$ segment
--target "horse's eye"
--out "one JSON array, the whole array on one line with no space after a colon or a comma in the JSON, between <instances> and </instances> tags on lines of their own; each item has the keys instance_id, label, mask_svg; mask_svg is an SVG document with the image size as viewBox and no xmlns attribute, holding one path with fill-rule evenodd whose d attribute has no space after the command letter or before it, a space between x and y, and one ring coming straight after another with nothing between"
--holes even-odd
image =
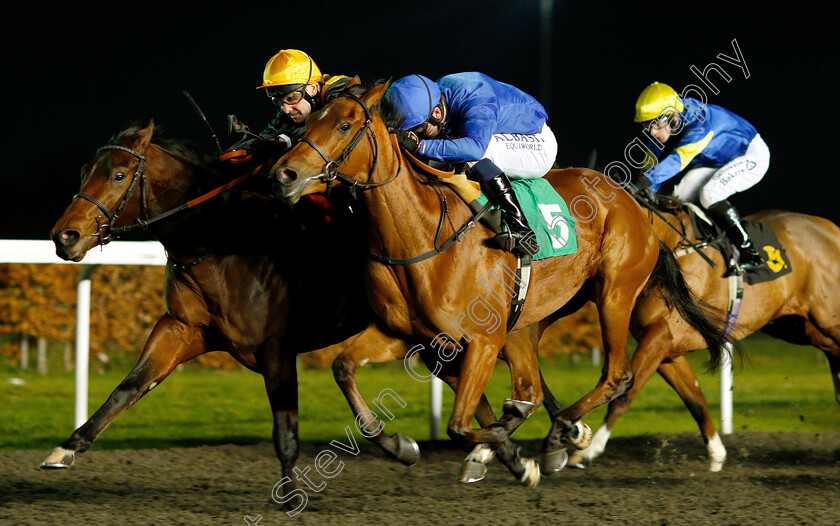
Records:
<instances>
[{"instance_id":1,"label":"horse's eye","mask_svg":"<svg viewBox=\"0 0 840 526\"><path fill-rule=\"evenodd\" d=\"M120 182L125 179L126 176L124 172L117 172L112 175L112 180L115 182Z\"/></svg>"},{"instance_id":2,"label":"horse's eye","mask_svg":"<svg viewBox=\"0 0 840 526\"><path fill-rule=\"evenodd\" d=\"M339 131L343 132L344 133L348 132L351 128L352 125L349 123L344 123L339 126Z\"/></svg>"}]
</instances>

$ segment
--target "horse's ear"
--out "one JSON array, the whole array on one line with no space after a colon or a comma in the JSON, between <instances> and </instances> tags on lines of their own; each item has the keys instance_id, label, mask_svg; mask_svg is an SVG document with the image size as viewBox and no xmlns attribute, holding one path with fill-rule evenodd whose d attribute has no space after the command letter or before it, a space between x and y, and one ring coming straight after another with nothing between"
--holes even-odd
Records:
<instances>
[{"instance_id":1,"label":"horse's ear","mask_svg":"<svg viewBox=\"0 0 840 526\"><path fill-rule=\"evenodd\" d=\"M152 118L146 127L138 131L136 135L138 143L134 147L139 151L144 152L148 146L151 140L153 134L154 126L154 122Z\"/></svg>"},{"instance_id":2,"label":"horse's ear","mask_svg":"<svg viewBox=\"0 0 840 526\"><path fill-rule=\"evenodd\" d=\"M387 82L370 89L363 95L362 99L369 107L375 105L379 102L390 85L390 82Z\"/></svg>"}]
</instances>

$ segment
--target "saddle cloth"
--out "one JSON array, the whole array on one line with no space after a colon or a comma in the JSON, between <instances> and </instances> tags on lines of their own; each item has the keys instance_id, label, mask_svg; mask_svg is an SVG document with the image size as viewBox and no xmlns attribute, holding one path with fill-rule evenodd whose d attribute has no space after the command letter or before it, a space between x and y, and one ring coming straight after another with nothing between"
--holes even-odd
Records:
<instances>
[{"instance_id":1,"label":"saddle cloth","mask_svg":"<svg viewBox=\"0 0 840 526\"><path fill-rule=\"evenodd\" d=\"M751 285L764 282L771 281L792 272L792 266L783 246L771 228L762 223L751 221L742 221L742 225L760 254L765 264L744 274L744 281ZM699 241L704 241L721 251L727 262L734 257L734 248L726 236L702 211L698 211L696 206L688 204L687 208Z\"/></svg>"}]
</instances>

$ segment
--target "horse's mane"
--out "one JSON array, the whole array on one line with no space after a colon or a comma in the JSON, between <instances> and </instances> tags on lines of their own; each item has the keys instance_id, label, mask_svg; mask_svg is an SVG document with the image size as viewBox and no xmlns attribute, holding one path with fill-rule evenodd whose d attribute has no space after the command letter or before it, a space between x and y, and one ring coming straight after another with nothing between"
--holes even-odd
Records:
<instances>
[{"instance_id":1,"label":"horse's mane","mask_svg":"<svg viewBox=\"0 0 840 526\"><path fill-rule=\"evenodd\" d=\"M328 228L324 210L309 202L303 202L293 208L280 202L272 196L267 180L257 175L234 188L228 190L201 205L203 212L198 218L196 225L185 228L191 238L206 240L218 253L257 254L271 254L287 251L289 246L309 247L310 237L303 232L320 235L314 239L322 244L333 245L353 238L352 231L340 229L341 220L336 219ZM224 173L216 156L205 152L188 141L172 139L161 136L160 129L156 125L150 142L170 155L186 162L196 168L198 177L212 187L234 178L229 174ZM108 145L128 144L145 125L133 124L109 138Z\"/></svg>"},{"instance_id":2,"label":"horse's mane","mask_svg":"<svg viewBox=\"0 0 840 526\"><path fill-rule=\"evenodd\" d=\"M161 135L162 131L159 126L155 125L150 143L164 150L168 153L189 163L209 171L215 172L213 165L216 159L214 156L207 153L188 141L168 138ZM145 126L138 123L133 123L118 133L112 136L106 144L109 145L117 145L131 140Z\"/></svg>"}]
</instances>

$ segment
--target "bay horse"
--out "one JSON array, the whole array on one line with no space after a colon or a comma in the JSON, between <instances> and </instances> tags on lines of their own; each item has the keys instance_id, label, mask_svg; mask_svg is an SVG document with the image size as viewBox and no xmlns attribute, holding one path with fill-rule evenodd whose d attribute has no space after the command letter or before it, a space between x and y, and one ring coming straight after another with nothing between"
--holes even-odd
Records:
<instances>
[{"instance_id":1,"label":"bay horse","mask_svg":"<svg viewBox=\"0 0 840 526\"><path fill-rule=\"evenodd\" d=\"M90 249L106 244L112 236L144 224L163 245L168 255L164 287L166 310L155 325L136 365L100 408L40 464L44 468L68 468L78 454L86 451L117 415L162 382L178 365L209 351L224 350L249 369L262 375L273 415L273 443L285 476L295 485L292 469L298 455L298 406L296 354L334 345L358 333L370 323L371 314L357 280L327 281L335 254L351 254L356 248L350 220L325 222L322 208L305 203L295 211L255 192L224 192L203 205L185 209L184 204L220 187L225 181L208 167L208 160L198 151L179 143L153 140L153 122L145 127L133 126L119 133L82 168L81 189L50 232L60 258L80 262ZM407 442L402 460L410 464L416 459L416 446ZM351 273L361 256L347 259L344 271ZM299 257L298 251L310 255L306 260Z\"/></svg>"},{"instance_id":2,"label":"bay horse","mask_svg":"<svg viewBox=\"0 0 840 526\"><path fill-rule=\"evenodd\" d=\"M211 350L224 350L245 366L263 376L273 415L273 443L290 491L295 487L292 470L298 453L298 403L295 355L333 345L341 349L354 341L352 352L340 353L333 367L339 385L351 401L358 390L352 377L358 365L399 359L409 352L403 341L391 338L370 321L372 317L359 280L365 239L359 237L352 215L304 201L292 209L256 192L229 190L198 206L186 207L223 187L221 175L213 171L208 157L186 144L158 138L151 123L143 128L135 126L121 131L82 168L81 189L50 232L58 255L64 260L81 261L90 249L106 244L112 237L144 224L163 245L169 258L165 276L166 313L158 320L134 368L93 415L41 463L42 468L70 468L77 454L85 452L116 417L163 381L179 365ZM396 459L410 466L420 458L416 442L405 435L363 434ZM532 460L521 458L515 445L506 442L499 449L499 459L526 485L535 485L540 475ZM497 420L485 398L478 417L485 425ZM366 350L361 343L373 337L380 345ZM335 273L343 279L328 279Z\"/></svg>"},{"instance_id":3,"label":"bay horse","mask_svg":"<svg viewBox=\"0 0 840 526\"><path fill-rule=\"evenodd\" d=\"M454 409L446 431L453 439L477 443L496 443L506 439L544 400L535 346L543 330L553 321L592 300L598 308L605 349L604 370L595 388L570 406L557 412L543 451L550 454L561 449L563 439L584 448L590 438L580 419L597 407L626 392L634 383L626 342L632 307L653 273L677 268L676 280L655 281L680 309L686 320L704 334L715 363L719 361L725 342L722 331L690 296L670 250L660 244L642 209L628 194L609 185L599 173L587 169L551 170L546 178L567 202L593 191L615 197L577 225L578 253L534 263L528 299L510 337L533 343L506 348L504 354L511 369L512 398L505 403L501 420L489 426L472 429L474 413L507 337L504 327L514 278L498 268L516 269L515 256L486 246L493 232L473 222L472 212L448 186L431 179L405 159L377 106L388 85L344 93L308 119L303 139L276 162L270 173L278 194L293 204L305 195L327 192L334 184L345 184L361 190L358 198L366 220L367 248L371 253L366 269L367 296L379 321L388 331L414 345L431 369L456 388ZM417 264L385 264L384 258L405 259L425 258ZM501 277L497 280L481 279L496 270ZM442 243L443 235L458 236Z\"/></svg>"},{"instance_id":4,"label":"bay horse","mask_svg":"<svg viewBox=\"0 0 840 526\"><path fill-rule=\"evenodd\" d=\"M768 210L744 218L767 225L777 236L790 260L792 271L773 280L752 285L744 283L743 298L733 334L736 339L741 339L759 330L791 343L813 345L824 352L829 364L838 404L840 397L840 296L834 292L840 280L840 228L823 218L779 210ZM584 467L603 452L616 420L628 409L632 401L656 370L678 394L698 424L709 454L711 471L721 471L726 457L726 450L717 432L695 374L685 357L686 353L706 347L700 336L668 312L660 298L651 296L637 304L633 314L632 331L639 344L631 362L636 381L626 395L610 402L605 420L595 434L592 445L586 450L573 453L569 462L576 467ZM678 259L691 289L708 303L723 309L729 300L729 279L722 277L726 262L718 249L704 247L703 252L717 264L714 269L694 250L687 250ZM683 247L683 236L697 244L693 224L684 208L678 208L671 213L663 212L660 217L648 212L658 237L672 248Z\"/></svg>"}]
</instances>

